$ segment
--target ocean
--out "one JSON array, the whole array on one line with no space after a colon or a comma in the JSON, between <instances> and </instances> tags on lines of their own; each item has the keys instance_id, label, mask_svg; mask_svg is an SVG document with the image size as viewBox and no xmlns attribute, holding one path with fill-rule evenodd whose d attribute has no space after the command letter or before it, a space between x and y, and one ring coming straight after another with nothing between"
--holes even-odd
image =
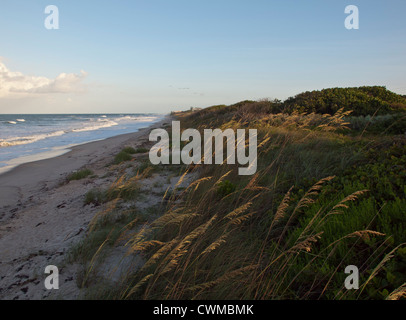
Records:
<instances>
[{"instance_id":1,"label":"ocean","mask_svg":"<svg viewBox=\"0 0 406 320\"><path fill-rule=\"evenodd\" d=\"M0 174L20 164L43 159L54 157L62 154L68 152L70 147L88 142L105 139L111 137L122 134L135 132L142 128L150 126L153 123L162 119L165 115L149 114L28 114L22 115L10 114L4 115L0 114Z\"/></svg>"}]
</instances>

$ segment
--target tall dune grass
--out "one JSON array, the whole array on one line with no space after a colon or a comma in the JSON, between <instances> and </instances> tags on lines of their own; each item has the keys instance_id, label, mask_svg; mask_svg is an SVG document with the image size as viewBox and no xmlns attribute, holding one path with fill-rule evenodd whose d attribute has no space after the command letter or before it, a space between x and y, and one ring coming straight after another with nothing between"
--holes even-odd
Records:
<instances>
[{"instance_id":1,"label":"tall dune grass","mask_svg":"<svg viewBox=\"0 0 406 320\"><path fill-rule=\"evenodd\" d=\"M346 135L348 128L345 119L350 113L340 110L335 115L301 114L257 114L245 106L228 113L221 108L180 116L183 127L214 128L258 128L258 170L254 176L244 177L238 175L237 165L193 165L186 169L178 184L191 172L198 172L200 176L185 189L179 190L175 187L172 193L163 195L166 202L162 216L127 239L128 255L143 254L147 259L142 268L127 275L116 288L113 298L122 299L362 299L375 298L378 293L381 298L398 299L404 296L404 277L382 287L380 275L393 269L384 269L390 262L406 254L401 237L394 242L394 235L383 232L387 225L380 217L385 206L376 198L375 190L367 190L361 182L347 183L345 178L349 169L369 163L364 147L386 143L381 138L373 139ZM344 268L351 263L360 267L361 289L351 291L344 289ZM404 200L399 189L398 199L390 204L402 211Z\"/></svg>"}]
</instances>

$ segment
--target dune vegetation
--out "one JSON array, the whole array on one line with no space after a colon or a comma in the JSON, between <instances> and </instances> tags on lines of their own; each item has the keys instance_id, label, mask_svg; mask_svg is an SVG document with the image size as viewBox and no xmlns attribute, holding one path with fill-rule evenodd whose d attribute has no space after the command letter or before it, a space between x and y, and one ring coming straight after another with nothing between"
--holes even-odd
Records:
<instances>
[{"instance_id":1,"label":"dune vegetation","mask_svg":"<svg viewBox=\"0 0 406 320\"><path fill-rule=\"evenodd\" d=\"M82 251L87 249L98 230L103 230L102 236L91 247L93 251L81 255L88 273L105 247L124 240L128 255L142 255L146 261L114 285L93 293L92 298L129 299L401 299L406 292L406 97L395 94L382 87L328 89L300 94L283 102L278 100L244 101L230 106L220 105L199 110L173 114L183 128L258 129L258 170L253 176L238 176L238 164L178 166L181 177L179 183L162 195L162 204L156 208L157 219L139 219L140 211L124 218L125 212L113 209L102 212L102 220L95 220L81 246ZM131 177L121 177L97 202L123 201L140 193L137 182L147 174L158 175L172 165L154 168L145 163L144 173L134 168L136 174ZM348 264L358 266L360 273L359 290L345 290L345 268ZM183 178L192 173L197 177L185 188L178 188ZM121 216L121 224L108 216ZM102 194L98 194L86 200L90 202Z\"/></svg>"}]
</instances>

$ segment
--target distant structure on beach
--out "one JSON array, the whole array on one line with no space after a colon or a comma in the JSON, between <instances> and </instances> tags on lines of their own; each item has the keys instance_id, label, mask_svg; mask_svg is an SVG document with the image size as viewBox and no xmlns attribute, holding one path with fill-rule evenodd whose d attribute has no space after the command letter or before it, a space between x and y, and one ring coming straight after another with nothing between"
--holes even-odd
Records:
<instances>
[{"instance_id":1,"label":"distant structure on beach","mask_svg":"<svg viewBox=\"0 0 406 320\"><path fill-rule=\"evenodd\" d=\"M187 110L181 111L182 110L178 110L176 111L171 111L171 115L173 115L179 113L188 112ZM202 108L194 107L190 107L190 110L188 110L193 112L194 111L202 110Z\"/></svg>"}]
</instances>

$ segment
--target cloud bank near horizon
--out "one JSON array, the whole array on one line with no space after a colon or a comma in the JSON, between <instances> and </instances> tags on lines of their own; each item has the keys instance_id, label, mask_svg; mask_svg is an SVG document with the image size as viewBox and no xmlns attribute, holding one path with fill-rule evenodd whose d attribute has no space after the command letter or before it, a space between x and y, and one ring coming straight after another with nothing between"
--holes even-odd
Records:
<instances>
[{"instance_id":1,"label":"cloud bank near horizon","mask_svg":"<svg viewBox=\"0 0 406 320\"><path fill-rule=\"evenodd\" d=\"M85 88L81 81L86 78L87 74L85 71L81 70L79 74L69 73L60 73L56 78L52 79L40 76L25 75L21 72L9 70L5 64L0 59L0 98L7 97L24 97L30 94L49 94L72 93L83 92Z\"/></svg>"}]
</instances>

